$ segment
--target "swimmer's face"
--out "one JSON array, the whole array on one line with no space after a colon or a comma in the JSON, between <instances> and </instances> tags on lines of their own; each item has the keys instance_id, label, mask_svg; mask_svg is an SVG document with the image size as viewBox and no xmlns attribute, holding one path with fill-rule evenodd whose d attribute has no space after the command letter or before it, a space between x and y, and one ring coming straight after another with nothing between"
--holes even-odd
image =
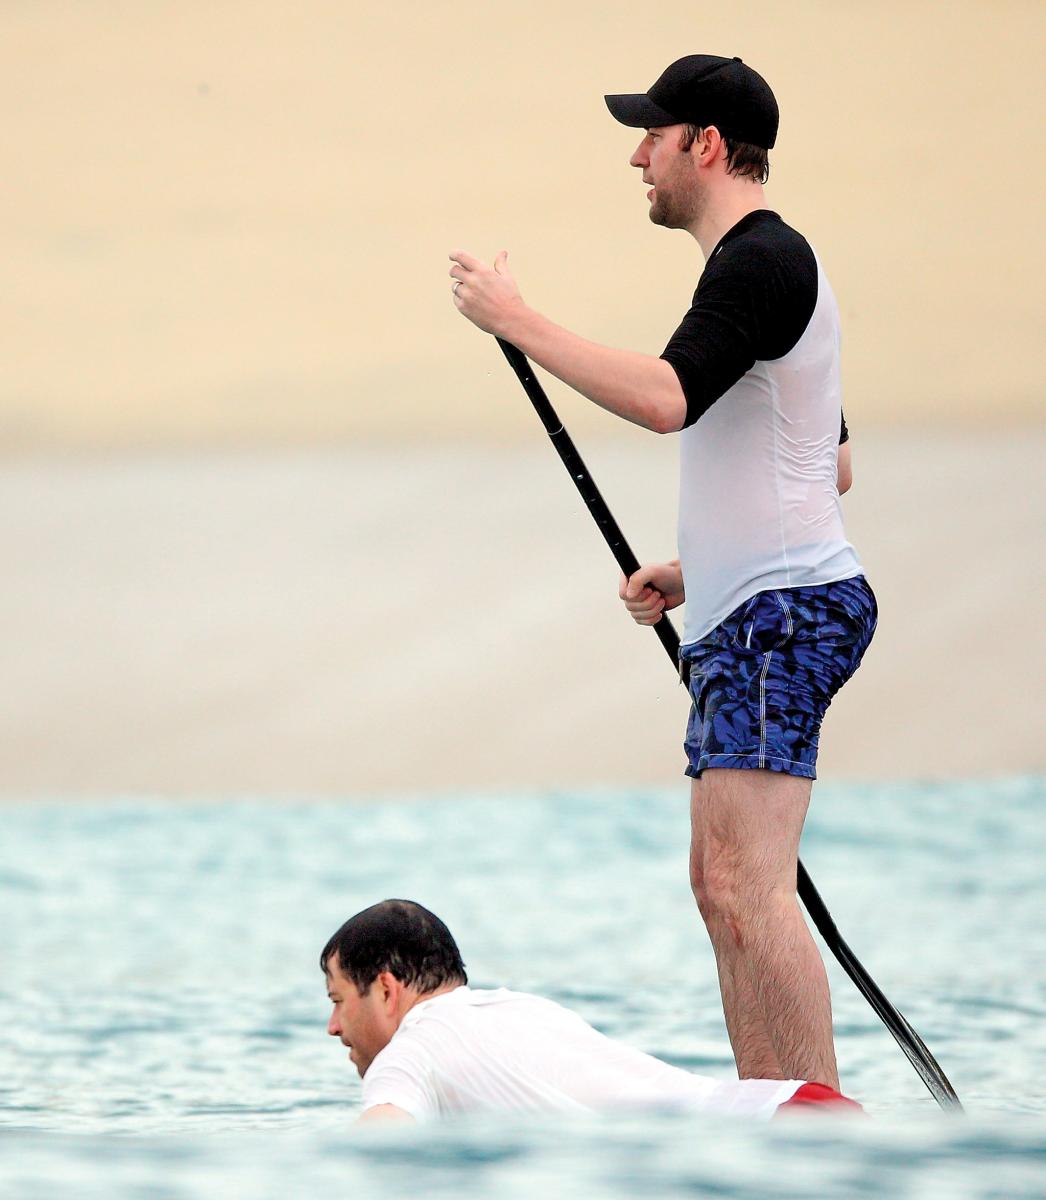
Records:
<instances>
[{"instance_id":1,"label":"swimmer's face","mask_svg":"<svg viewBox=\"0 0 1046 1200\"><path fill-rule=\"evenodd\" d=\"M327 965L327 992L333 1008L327 1029L328 1034L338 1038L350 1051L349 1056L362 1078L376 1056L390 1041L398 1026L396 1011L396 998L403 985L387 972L380 973L365 993L360 993L353 981L343 975L336 957L332 956Z\"/></svg>"}]
</instances>

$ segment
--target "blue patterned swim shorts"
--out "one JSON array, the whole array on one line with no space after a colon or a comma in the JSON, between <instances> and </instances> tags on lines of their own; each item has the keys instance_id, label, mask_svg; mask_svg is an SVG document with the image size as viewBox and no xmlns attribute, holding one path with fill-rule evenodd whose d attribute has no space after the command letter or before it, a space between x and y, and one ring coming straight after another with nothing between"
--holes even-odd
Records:
<instances>
[{"instance_id":1,"label":"blue patterned swim shorts","mask_svg":"<svg viewBox=\"0 0 1046 1200\"><path fill-rule=\"evenodd\" d=\"M820 724L832 698L857 669L876 629L877 609L875 597L863 575L828 584L760 592L742 604L701 640L683 647L681 657L690 670L689 689L693 701L684 745L688 756L687 776L698 777L705 768L762 768L814 779Z\"/></svg>"}]
</instances>

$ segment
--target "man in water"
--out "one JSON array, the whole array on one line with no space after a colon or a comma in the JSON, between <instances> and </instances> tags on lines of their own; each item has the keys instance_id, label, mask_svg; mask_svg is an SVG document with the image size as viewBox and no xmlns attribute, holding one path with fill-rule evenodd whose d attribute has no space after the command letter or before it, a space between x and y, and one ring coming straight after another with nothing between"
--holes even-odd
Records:
<instances>
[{"instance_id":1,"label":"man in water","mask_svg":"<svg viewBox=\"0 0 1046 1200\"><path fill-rule=\"evenodd\" d=\"M549 1000L504 989L470 989L460 951L446 926L431 912L408 900L386 900L355 915L332 936L319 957L333 1009L327 1033L342 1040L363 1080L363 1111L360 1120L403 1119L424 1120L457 1113L543 1111L593 1112L626 1109L705 1111L770 1117L784 1106L830 1105L852 1108L859 1107L827 1087L798 1080L717 1081L682 1070L600 1034L574 1013Z\"/></svg>"},{"instance_id":2,"label":"man in water","mask_svg":"<svg viewBox=\"0 0 1046 1200\"><path fill-rule=\"evenodd\" d=\"M807 1078L838 1088L829 991L824 966L797 904L797 849L811 794L821 721L833 695L857 668L876 626L876 603L853 548L845 539L839 497L850 481L849 447L841 409L838 312L829 284L809 243L766 207L763 188L778 127L778 106L766 81L739 60L693 54L670 65L647 93L606 96L613 117L645 132L629 163L643 173L653 223L686 231L700 244L706 263L690 308L660 357L603 347L560 327L525 304L501 251L491 267L465 251L452 252L454 304L477 327L506 339L591 401L625 419L659 433L680 432L679 560L645 565L620 587L633 619L649 625L686 600L681 669L693 701L685 742L691 786L691 883L715 952L726 1020L740 1079Z\"/></svg>"}]
</instances>

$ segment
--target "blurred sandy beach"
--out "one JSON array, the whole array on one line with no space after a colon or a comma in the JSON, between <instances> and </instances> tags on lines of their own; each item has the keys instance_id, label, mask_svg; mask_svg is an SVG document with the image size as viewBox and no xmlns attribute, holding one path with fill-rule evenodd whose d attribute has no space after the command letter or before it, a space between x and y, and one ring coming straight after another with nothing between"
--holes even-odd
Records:
<instances>
[{"instance_id":1,"label":"blurred sandy beach","mask_svg":"<svg viewBox=\"0 0 1046 1200\"><path fill-rule=\"evenodd\" d=\"M6 798L136 794L309 796L659 785L684 786L680 745L688 704L653 633L633 625L616 598L616 569L545 437L537 428L518 446L429 446L24 459L0 473L0 554L14 568L0 597L5 642L0 777ZM821 778L941 778L1021 774L1046 769L1041 713L1046 654L1041 620L1044 435L995 433L973 437L933 431L855 435L856 482L845 502L851 532L880 600L880 627L864 664L830 710L822 737ZM675 443L639 433L627 440L586 446L587 463L640 557L669 555L673 542Z\"/></svg>"},{"instance_id":2,"label":"blurred sandy beach","mask_svg":"<svg viewBox=\"0 0 1046 1200\"><path fill-rule=\"evenodd\" d=\"M626 165L635 139L605 113L603 92L646 89L670 60L694 50L741 55L772 82L783 113L767 198L815 244L841 303L846 414L855 437L856 485L845 501L849 529L880 598L881 628L864 667L828 716L820 766L825 777L1010 775L1046 768L1041 716L1046 658L1041 627L1044 511L1041 334L1046 256L1041 231L1044 6L1026 2L850 5L764 0L700 15L681 0L641 13L625 3L399 4L393 11L321 0L124 3L7 3L0 14L0 150L9 168L0 195L4 351L0 359L0 549L9 572L0 597L5 687L0 694L0 796L359 794L526 787L683 784L679 745L687 704L653 635L633 627L616 601L616 571L494 345L459 318L449 300L446 252L459 244L489 258L504 245L529 302L597 341L658 353L687 305L702 264L690 239L650 226L638 175ZM673 554L676 449L555 390L554 398L641 559Z\"/></svg>"}]
</instances>

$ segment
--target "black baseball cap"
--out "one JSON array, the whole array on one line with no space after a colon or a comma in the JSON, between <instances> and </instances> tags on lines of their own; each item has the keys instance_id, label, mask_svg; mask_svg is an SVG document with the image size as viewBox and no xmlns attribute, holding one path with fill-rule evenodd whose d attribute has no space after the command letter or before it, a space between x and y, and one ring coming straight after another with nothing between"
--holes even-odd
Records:
<instances>
[{"instance_id":1,"label":"black baseball cap","mask_svg":"<svg viewBox=\"0 0 1046 1200\"><path fill-rule=\"evenodd\" d=\"M769 150L774 146L779 122L778 104L766 81L738 57L728 58L711 55L690 55L673 62L649 89L647 93L606 95L604 100L615 119L631 128L652 128L689 123L701 126L714 125L724 136Z\"/></svg>"}]
</instances>

